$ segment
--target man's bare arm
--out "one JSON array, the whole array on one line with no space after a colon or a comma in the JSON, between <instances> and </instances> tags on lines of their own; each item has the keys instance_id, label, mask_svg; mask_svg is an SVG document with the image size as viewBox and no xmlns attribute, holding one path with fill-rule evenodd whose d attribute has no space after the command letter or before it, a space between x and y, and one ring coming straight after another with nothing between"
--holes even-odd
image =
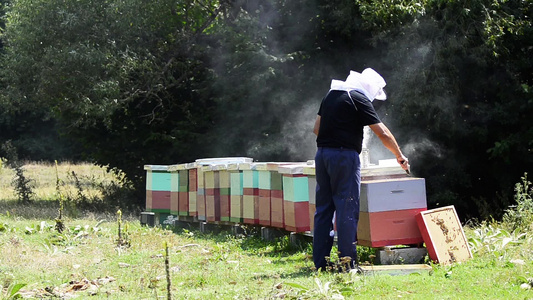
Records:
<instances>
[{"instance_id":1,"label":"man's bare arm","mask_svg":"<svg viewBox=\"0 0 533 300\"><path fill-rule=\"evenodd\" d=\"M400 149L398 144L393 135L387 127L382 123L377 123L369 126L372 130L380 139L384 146L396 156L397 161L406 172L409 168L408 160L403 154Z\"/></svg>"},{"instance_id":2,"label":"man's bare arm","mask_svg":"<svg viewBox=\"0 0 533 300\"><path fill-rule=\"evenodd\" d=\"M318 115L315 122L313 131L316 136L318 136L320 125L321 116L319 115Z\"/></svg>"}]
</instances>

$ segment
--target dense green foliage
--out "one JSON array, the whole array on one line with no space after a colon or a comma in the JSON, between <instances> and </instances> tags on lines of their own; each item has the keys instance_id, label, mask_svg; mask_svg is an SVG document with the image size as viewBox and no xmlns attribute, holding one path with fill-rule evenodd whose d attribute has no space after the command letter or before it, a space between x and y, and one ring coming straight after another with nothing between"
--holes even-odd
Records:
<instances>
[{"instance_id":1,"label":"dense green foliage","mask_svg":"<svg viewBox=\"0 0 533 300\"><path fill-rule=\"evenodd\" d=\"M476 0L468 1L436 0L409 1L397 0L378 1L358 0L180 1L66 0L1 0L0 5L0 52L0 144L11 140L23 159L86 159L123 171L143 190L143 164L170 164L217 156L249 156L261 161L272 160L283 161L312 159L315 145L311 129L320 101L332 78L343 79L349 71L372 67L385 76L389 98L377 111L396 136L411 161L414 175L426 178L429 206L454 204L464 216L501 217L505 208L513 202L513 185L532 165L533 128L532 113L532 1Z\"/></svg>"}]
</instances>

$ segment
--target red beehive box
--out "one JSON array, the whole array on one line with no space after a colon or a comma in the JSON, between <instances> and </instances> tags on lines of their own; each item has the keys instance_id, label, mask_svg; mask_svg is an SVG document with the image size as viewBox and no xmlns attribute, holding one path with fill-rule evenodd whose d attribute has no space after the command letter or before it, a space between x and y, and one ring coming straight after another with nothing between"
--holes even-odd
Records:
<instances>
[{"instance_id":1,"label":"red beehive box","mask_svg":"<svg viewBox=\"0 0 533 300\"><path fill-rule=\"evenodd\" d=\"M283 216L284 207L283 194L282 190L272 190L271 193L271 226L274 227L280 228L284 228L284 214Z\"/></svg>"},{"instance_id":2,"label":"red beehive box","mask_svg":"<svg viewBox=\"0 0 533 300\"><path fill-rule=\"evenodd\" d=\"M371 213L365 212L360 212L358 227L358 244L370 247L381 247L393 245L405 245L422 243L423 239L417 225L415 216L426 209L421 209L401 210L378 212Z\"/></svg>"}]
</instances>

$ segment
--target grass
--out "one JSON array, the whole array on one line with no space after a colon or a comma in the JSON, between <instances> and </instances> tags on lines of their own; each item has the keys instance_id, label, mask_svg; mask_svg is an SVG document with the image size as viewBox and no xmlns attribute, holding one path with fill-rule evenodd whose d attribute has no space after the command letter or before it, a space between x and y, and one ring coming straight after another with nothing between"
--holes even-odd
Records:
<instances>
[{"instance_id":1,"label":"grass","mask_svg":"<svg viewBox=\"0 0 533 300\"><path fill-rule=\"evenodd\" d=\"M32 183L35 187L35 198L39 200L53 200L57 199L57 177L59 177L62 192L69 194L76 193L75 180L73 173L74 171L75 176L83 180L86 193L90 196L98 196L99 191L91 187L91 183L95 181L108 182L116 180L115 176L106 172L105 169L92 164L72 164L68 162L57 163L57 172L54 164L43 162L37 163L28 163L23 166L24 174L31 179ZM12 183L15 175L14 170L0 164L0 199L9 200L16 200L15 190Z\"/></svg>"},{"instance_id":2,"label":"grass","mask_svg":"<svg viewBox=\"0 0 533 300\"><path fill-rule=\"evenodd\" d=\"M48 198L23 205L2 193L0 208L0 299L14 299L17 295L28 298L69 299L167 299L167 275L165 267L165 248L168 244L170 287L172 299L399 299L533 299L533 290L520 287L533 277L533 236L528 232L509 232L497 223L484 223L464 228L470 240L474 258L464 263L447 266L432 265L433 272L398 276L380 275L354 275L342 273L317 273L312 269L311 246L307 244L297 247L290 244L286 237L273 242L266 242L255 236L234 236L228 230L218 234L205 234L195 229L188 230L141 226L137 215L124 213L121 219L122 238L129 243L118 243L118 213L83 211L79 217L64 216L65 231L60 235L54 228L58 202L52 200L54 194L50 192ZM71 165L64 170L75 170L81 174L87 170L87 176L108 177L97 168ZM9 288L25 284L15 295L9 294ZM5 168L0 175L2 184L11 180L4 178L8 173ZM49 176L55 185L55 177L45 173L42 178ZM39 172L54 166L41 166ZM41 194L37 186L36 194Z\"/></svg>"}]
</instances>

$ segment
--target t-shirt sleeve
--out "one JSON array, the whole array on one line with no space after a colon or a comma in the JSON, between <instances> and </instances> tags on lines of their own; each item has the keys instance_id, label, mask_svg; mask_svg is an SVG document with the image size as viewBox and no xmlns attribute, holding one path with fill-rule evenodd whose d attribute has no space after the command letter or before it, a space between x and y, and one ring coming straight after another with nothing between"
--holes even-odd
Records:
<instances>
[{"instance_id":1,"label":"t-shirt sleeve","mask_svg":"<svg viewBox=\"0 0 533 300\"><path fill-rule=\"evenodd\" d=\"M381 121L371 101L367 97L360 93L353 90L350 94L354 102L357 107L360 119L363 126L371 125L381 123Z\"/></svg>"}]
</instances>

